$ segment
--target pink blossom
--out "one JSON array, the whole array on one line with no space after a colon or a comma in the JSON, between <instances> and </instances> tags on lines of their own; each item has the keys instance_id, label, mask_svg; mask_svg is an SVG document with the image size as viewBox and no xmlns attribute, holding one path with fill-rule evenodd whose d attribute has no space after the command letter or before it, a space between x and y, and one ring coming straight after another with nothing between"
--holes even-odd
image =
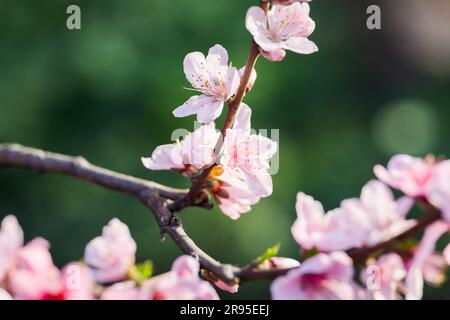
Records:
<instances>
[{"instance_id":1,"label":"pink blossom","mask_svg":"<svg viewBox=\"0 0 450 320\"><path fill-rule=\"evenodd\" d=\"M19 248L23 246L23 232L15 216L10 215L5 217L2 221L0 231L0 282L1 282L12 265L14 256Z\"/></svg>"},{"instance_id":2,"label":"pink blossom","mask_svg":"<svg viewBox=\"0 0 450 320\"><path fill-rule=\"evenodd\" d=\"M446 160L438 163L435 168L433 172L429 182L426 188L425 192L428 199L432 204L441 210L443 218L450 224L450 160Z\"/></svg>"},{"instance_id":3,"label":"pink blossom","mask_svg":"<svg viewBox=\"0 0 450 320\"><path fill-rule=\"evenodd\" d=\"M359 199L352 199L344 200L341 205L342 210L346 211L348 217L352 217L357 221L356 225L364 235L363 244L370 246L388 240L402 233L416 224L416 220L406 220L405 216L413 202L406 199L407 205L405 205L405 198L401 198L400 202L394 200L394 197L390 189L380 182L373 179L365 185L362 189L361 195Z\"/></svg>"},{"instance_id":4,"label":"pink blossom","mask_svg":"<svg viewBox=\"0 0 450 320\"><path fill-rule=\"evenodd\" d=\"M90 268L88 268L85 264L78 262L73 262L66 265L61 271L62 292L62 296L64 300L94 300L93 290L94 292L95 281L94 276Z\"/></svg>"},{"instance_id":5,"label":"pink blossom","mask_svg":"<svg viewBox=\"0 0 450 320\"><path fill-rule=\"evenodd\" d=\"M279 61L283 59L285 55L285 50L289 50L301 54L309 54L318 51L317 46L307 38L314 31L315 25L314 21L309 16L310 8L307 3L295 2L289 5L280 5L274 4L267 14L259 6L253 6L248 10L246 18L246 28L253 36L255 41L260 47L263 55L271 61Z\"/></svg>"},{"instance_id":6,"label":"pink blossom","mask_svg":"<svg viewBox=\"0 0 450 320\"><path fill-rule=\"evenodd\" d=\"M222 290L231 293L237 293L239 288L239 286L237 283L233 284L229 284L219 279L213 283Z\"/></svg>"},{"instance_id":7,"label":"pink blossom","mask_svg":"<svg viewBox=\"0 0 450 320\"><path fill-rule=\"evenodd\" d=\"M219 176L220 180L226 183L234 183L227 178L231 176L241 178L252 192L259 197L264 197L269 196L272 192L272 179L268 172L270 159L276 152L277 148L277 144L268 138L261 135L252 134L250 128L251 109L245 104L241 104L234 124L232 128L227 130L220 159L220 164L224 170L224 175Z\"/></svg>"},{"instance_id":8,"label":"pink blossom","mask_svg":"<svg viewBox=\"0 0 450 320\"><path fill-rule=\"evenodd\" d=\"M212 164L215 160L214 148L220 136L220 133L216 131L214 123L202 126L198 128L193 132L186 135L182 141L178 141L172 144L158 146L153 152L151 157L141 159L145 167L152 170L176 170L186 174L189 173L190 168L200 169L204 167Z\"/></svg>"},{"instance_id":9,"label":"pink blossom","mask_svg":"<svg viewBox=\"0 0 450 320\"><path fill-rule=\"evenodd\" d=\"M209 51L206 57L200 52L193 52L188 54L184 60L184 71L187 79L191 84L194 91L198 91L202 95L193 96L184 104L173 111L173 114L177 117L184 117L195 114L197 115L197 120L201 123L209 123L219 117L222 111L224 103L230 99L235 93L239 85L240 79L238 69L228 66L228 53L221 45L214 45Z\"/></svg>"},{"instance_id":10,"label":"pink blossom","mask_svg":"<svg viewBox=\"0 0 450 320\"><path fill-rule=\"evenodd\" d=\"M371 264L361 272L361 280L366 284L368 291L370 297L376 300L393 300L400 299L399 291L402 286L402 281L405 279L407 272L401 257L394 253L382 255L376 262Z\"/></svg>"},{"instance_id":11,"label":"pink blossom","mask_svg":"<svg viewBox=\"0 0 450 320\"><path fill-rule=\"evenodd\" d=\"M144 283L142 287L142 294L145 299L156 300L218 300L219 298L215 290L210 283L201 279L198 274L200 267L198 261L192 257L188 256L181 256L174 261L171 271L151 278Z\"/></svg>"},{"instance_id":12,"label":"pink blossom","mask_svg":"<svg viewBox=\"0 0 450 320\"><path fill-rule=\"evenodd\" d=\"M325 214L323 207L321 203L302 193L298 193L296 206L298 218L292 226L291 231L294 238L301 247L307 250L315 248L321 251L345 250L366 245L372 245L391 238L403 232L414 224L415 220L405 220L405 211L409 210L411 203L407 198L398 202L394 201L392 193L386 186L377 181L371 181L363 187L360 198L355 198L344 200L340 207Z\"/></svg>"},{"instance_id":13,"label":"pink blossom","mask_svg":"<svg viewBox=\"0 0 450 320\"><path fill-rule=\"evenodd\" d=\"M102 236L97 237L89 242L85 249L85 260L89 267L91 267L96 281L103 283L116 281L124 279L127 275L131 267L135 262L136 244L130 234L129 228L118 219L114 217L103 229Z\"/></svg>"},{"instance_id":14,"label":"pink blossom","mask_svg":"<svg viewBox=\"0 0 450 320\"><path fill-rule=\"evenodd\" d=\"M388 163L387 168L377 164L374 168L374 172L378 179L379 179L390 186L401 191L407 195L413 197L423 197L425 193L425 188L431 176L435 163L434 159L430 158L425 159L413 157L407 155L401 154L393 157Z\"/></svg>"},{"instance_id":15,"label":"pink blossom","mask_svg":"<svg viewBox=\"0 0 450 320\"><path fill-rule=\"evenodd\" d=\"M271 284L271 294L273 299L278 300L308 300L339 299L350 300L356 298L355 287L353 280L353 262L346 253L339 251L328 254L320 253L308 259L299 267L288 272L287 275L279 277Z\"/></svg>"},{"instance_id":16,"label":"pink blossom","mask_svg":"<svg viewBox=\"0 0 450 320\"><path fill-rule=\"evenodd\" d=\"M438 221L427 227L418 248L415 250L413 258L409 262L409 268L406 280L406 286L405 291L406 299L413 300L421 299L423 294L424 272L428 273L427 277L431 280L442 278L443 269L437 269L435 264L431 270L430 267L430 257L432 257L435 251L435 245L438 240L449 228L447 224L441 221Z\"/></svg>"},{"instance_id":17,"label":"pink blossom","mask_svg":"<svg viewBox=\"0 0 450 320\"><path fill-rule=\"evenodd\" d=\"M103 300L140 300L140 291L135 282L133 281L126 281L122 282L116 283L106 288L102 293L100 299Z\"/></svg>"},{"instance_id":18,"label":"pink blossom","mask_svg":"<svg viewBox=\"0 0 450 320\"><path fill-rule=\"evenodd\" d=\"M365 220L358 215L352 216L339 208L331 211L325 214L322 204L311 197L302 193L298 193L296 207L298 217L291 228L291 232L295 240L303 249L308 250L315 248L321 251L343 250L362 245L364 236L360 227L362 223L357 220Z\"/></svg>"},{"instance_id":19,"label":"pink blossom","mask_svg":"<svg viewBox=\"0 0 450 320\"><path fill-rule=\"evenodd\" d=\"M246 213L250 210L250 206L258 202L260 198L269 196L272 192L272 179L268 171L270 158L274 155L277 149L277 144L269 139L260 135L252 134L250 128L251 109L245 104L241 104L232 128L227 130L222 149L219 162L219 166L216 174L211 177L219 181L219 188L216 188L215 195L220 207L224 213L233 219L239 218L242 213Z\"/></svg>"},{"instance_id":20,"label":"pink blossom","mask_svg":"<svg viewBox=\"0 0 450 320\"><path fill-rule=\"evenodd\" d=\"M62 285L59 271L53 263L49 250L49 245L47 241L41 238L36 238L23 247L18 250L15 256L14 264L8 273L7 284L10 291L16 299L36 300L57 299L61 299Z\"/></svg>"}]
</instances>

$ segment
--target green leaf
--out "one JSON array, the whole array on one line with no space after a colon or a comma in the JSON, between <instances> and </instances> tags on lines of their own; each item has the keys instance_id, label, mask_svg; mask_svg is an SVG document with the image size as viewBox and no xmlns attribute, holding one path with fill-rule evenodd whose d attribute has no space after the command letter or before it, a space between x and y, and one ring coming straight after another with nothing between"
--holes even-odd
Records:
<instances>
[{"instance_id":1,"label":"green leaf","mask_svg":"<svg viewBox=\"0 0 450 320\"><path fill-rule=\"evenodd\" d=\"M130 269L129 276L131 279L138 283L141 283L152 276L153 272L153 262L150 260L146 260L145 262L138 264L135 265Z\"/></svg>"},{"instance_id":2,"label":"green leaf","mask_svg":"<svg viewBox=\"0 0 450 320\"><path fill-rule=\"evenodd\" d=\"M257 260L259 263L259 264L263 263L273 257L277 255L279 251L281 245L282 244L278 243L277 244L271 247L267 248L265 252L257 258Z\"/></svg>"}]
</instances>

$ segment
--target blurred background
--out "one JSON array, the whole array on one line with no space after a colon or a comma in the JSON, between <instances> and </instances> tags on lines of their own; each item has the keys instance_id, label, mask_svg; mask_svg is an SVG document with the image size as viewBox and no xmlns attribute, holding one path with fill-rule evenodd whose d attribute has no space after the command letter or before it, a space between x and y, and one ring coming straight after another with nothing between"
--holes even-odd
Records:
<instances>
[{"instance_id":1,"label":"blurred background","mask_svg":"<svg viewBox=\"0 0 450 320\"><path fill-rule=\"evenodd\" d=\"M231 221L216 208L211 211L193 208L183 214L183 223L187 231L203 249L221 261L244 265L278 241L282 245L280 255L298 258L298 249L290 234L290 227L296 217L294 206L296 193L302 191L322 201L327 209L335 208L343 198L358 196L362 185L374 177L371 169L375 163L385 163L395 153L406 153L422 156L428 153L450 156L450 0L323 1L311 2L311 15L318 25L311 38L319 46L320 52L308 56L289 53L283 63L271 63L261 58L257 64L258 80L245 101L253 108L253 128L280 128L280 170L274 177L274 192L272 197L264 199L238 221ZM152 172L141 166L140 157L149 155L156 146L169 142L172 131L178 128L192 130L194 117L175 119L170 113L192 94L182 86L187 86L182 67L183 56L192 51L206 51L217 42L226 47L234 66L244 65L251 38L244 26L245 11L257 0L192 0L28 1L0 0L0 142L13 142L73 155L82 155L95 164L114 170L178 187L188 187L187 181L171 172ZM82 256L85 244L100 233L102 227L113 217L118 217L129 226L138 246L138 260L153 259L157 273L165 272L180 252L170 239L160 243L158 227L149 212L132 198L60 175L42 174L16 169L1 169L0 174L0 219L7 214L16 214L25 231L27 241L39 235L51 241L54 261L60 266ZM223 298L269 298L268 282L243 284L238 295L222 294ZM80 5L82 14L82 30L71 31L66 28L66 7L71 4ZM381 7L382 30L368 30L366 9L372 3ZM426 288L426 298L450 298L450 285L437 289Z\"/></svg>"}]
</instances>

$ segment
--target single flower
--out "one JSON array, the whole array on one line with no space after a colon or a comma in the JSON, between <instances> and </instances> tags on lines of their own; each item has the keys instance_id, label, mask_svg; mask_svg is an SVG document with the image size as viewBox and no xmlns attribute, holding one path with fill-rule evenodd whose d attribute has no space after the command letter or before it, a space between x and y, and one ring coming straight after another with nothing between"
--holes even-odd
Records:
<instances>
[{"instance_id":1,"label":"single flower","mask_svg":"<svg viewBox=\"0 0 450 320\"><path fill-rule=\"evenodd\" d=\"M175 260L172 266L171 271L151 278L145 281L142 287L142 291L143 299L158 300L218 300L219 298L215 290L210 283L200 278L199 275L200 266L197 260L189 256L181 256Z\"/></svg>"},{"instance_id":2,"label":"single flower","mask_svg":"<svg viewBox=\"0 0 450 320\"><path fill-rule=\"evenodd\" d=\"M377 300L396 300L401 298L399 292L403 285L403 281L407 274L407 272L401 257L397 254L393 253L389 253L382 256L362 270L361 277L362 282L366 284L368 295L368 297Z\"/></svg>"},{"instance_id":3,"label":"single flower","mask_svg":"<svg viewBox=\"0 0 450 320\"><path fill-rule=\"evenodd\" d=\"M201 123L210 123L220 116L224 103L230 99L235 93L240 83L239 71L234 67L228 66L228 52L220 45L214 45L209 51L206 57L200 52L193 52L188 54L184 60L184 70L187 80L191 83L193 90L202 94L193 96L185 103L172 112L177 117L184 117L195 114L197 115L197 120Z\"/></svg>"},{"instance_id":4,"label":"single flower","mask_svg":"<svg viewBox=\"0 0 450 320\"><path fill-rule=\"evenodd\" d=\"M313 33L315 26L315 22L309 17L310 9L309 4L305 3L295 2L289 5L284 5L274 4L270 10L266 13L259 6L253 6L248 10L246 18L246 28L253 36L255 42L260 46L262 54L271 61L279 61L283 59L286 54L285 50L287 50L302 54L309 54L319 51L315 43L307 39Z\"/></svg>"},{"instance_id":5,"label":"single flower","mask_svg":"<svg viewBox=\"0 0 450 320\"><path fill-rule=\"evenodd\" d=\"M63 299L62 294L63 287L59 270L53 263L52 258L49 252L49 243L45 240L41 238L36 238L18 250L14 258L14 263L8 273L7 280L7 285L9 290L16 299L25 300L55 300Z\"/></svg>"},{"instance_id":6,"label":"single flower","mask_svg":"<svg viewBox=\"0 0 450 320\"><path fill-rule=\"evenodd\" d=\"M279 277L271 284L271 294L273 299L278 300L314 300L318 299L343 300L351 300L355 298L355 285L353 282L353 262L345 252L337 251L328 255L323 253L318 254L308 259L299 267L290 271L284 276Z\"/></svg>"},{"instance_id":7,"label":"single flower","mask_svg":"<svg viewBox=\"0 0 450 320\"><path fill-rule=\"evenodd\" d=\"M392 187L401 191L411 197L423 197L425 194L425 188L432 174L435 164L435 159L430 157L425 159L413 157L407 155L401 154L393 157L388 163L387 168L377 164L374 168L374 172L378 179Z\"/></svg>"},{"instance_id":8,"label":"single flower","mask_svg":"<svg viewBox=\"0 0 450 320\"><path fill-rule=\"evenodd\" d=\"M88 243L85 249L85 260L87 264L92 270L96 281L102 283L112 282L122 280L126 278L131 267L135 262L136 244L130 234L129 228L118 219L114 217L103 229L102 236L96 237Z\"/></svg>"}]
</instances>

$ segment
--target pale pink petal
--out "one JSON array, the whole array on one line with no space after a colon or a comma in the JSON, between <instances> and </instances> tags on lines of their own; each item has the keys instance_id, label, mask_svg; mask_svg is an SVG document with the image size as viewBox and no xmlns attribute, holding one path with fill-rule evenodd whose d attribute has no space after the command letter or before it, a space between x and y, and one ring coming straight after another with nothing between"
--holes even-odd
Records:
<instances>
[{"instance_id":1,"label":"pale pink petal","mask_svg":"<svg viewBox=\"0 0 450 320\"><path fill-rule=\"evenodd\" d=\"M201 123L210 123L220 116L222 112L224 104L224 102L219 100L212 100L209 102L210 103L203 106L198 110L197 115L197 120Z\"/></svg>"},{"instance_id":2,"label":"pale pink petal","mask_svg":"<svg viewBox=\"0 0 450 320\"><path fill-rule=\"evenodd\" d=\"M237 284L231 284L233 285L228 284L223 281L219 279L215 282L214 283L217 287L227 292L232 293L237 293L239 288L239 285Z\"/></svg>"},{"instance_id":3,"label":"pale pink petal","mask_svg":"<svg viewBox=\"0 0 450 320\"><path fill-rule=\"evenodd\" d=\"M416 266L413 266L409 271L406 280L406 289L405 295L407 300L418 300L422 299L423 293L423 284L424 286L423 276L420 268Z\"/></svg>"},{"instance_id":4,"label":"pale pink petal","mask_svg":"<svg viewBox=\"0 0 450 320\"><path fill-rule=\"evenodd\" d=\"M228 54L225 48L222 46L218 44L215 45L209 49L208 54L208 58L209 56L213 57L214 60L216 60L216 56L220 58L220 64L225 65L229 64L228 63Z\"/></svg>"},{"instance_id":5,"label":"pale pink petal","mask_svg":"<svg viewBox=\"0 0 450 320\"><path fill-rule=\"evenodd\" d=\"M246 104L245 103L241 103L241 104L236 115L236 117L233 126L234 129L246 130L250 130L251 128L251 117L252 111L250 107Z\"/></svg>"},{"instance_id":6,"label":"pale pink petal","mask_svg":"<svg viewBox=\"0 0 450 320\"><path fill-rule=\"evenodd\" d=\"M120 282L112 285L106 288L102 293L100 297L101 300L140 300L140 294L139 290L136 286L135 282L131 281L126 281L124 282Z\"/></svg>"},{"instance_id":7,"label":"pale pink petal","mask_svg":"<svg viewBox=\"0 0 450 320\"><path fill-rule=\"evenodd\" d=\"M263 28L266 24L267 22L267 18L265 12L258 6L253 6L248 9L246 16L246 20L245 22L247 30L254 36L258 34L260 32L264 30Z\"/></svg>"},{"instance_id":8,"label":"pale pink petal","mask_svg":"<svg viewBox=\"0 0 450 320\"><path fill-rule=\"evenodd\" d=\"M310 54L318 51L318 48L315 43L308 39L304 37L296 37L294 38L290 38L285 41L283 47L284 49L292 51L297 53L304 54Z\"/></svg>"},{"instance_id":9,"label":"pale pink petal","mask_svg":"<svg viewBox=\"0 0 450 320\"><path fill-rule=\"evenodd\" d=\"M185 117L190 115L197 114L201 108L206 107L215 101L216 100L212 97L204 95L200 95L198 96L193 96L188 99L185 103L177 108L173 111L173 115L176 117Z\"/></svg>"},{"instance_id":10,"label":"pale pink petal","mask_svg":"<svg viewBox=\"0 0 450 320\"><path fill-rule=\"evenodd\" d=\"M275 62L283 60L286 55L286 51L283 49L274 49L276 50L269 51L261 50L261 54L267 59L270 61Z\"/></svg>"},{"instance_id":11,"label":"pale pink petal","mask_svg":"<svg viewBox=\"0 0 450 320\"><path fill-rule=\"evenodd\" d=\"M298 193L297 196L296 209L298 218L294 223L291 229L292 236L301 247L308 250L312 249L321 235L324 228L324 210L322 204L311 197L303 193Z\"/></svg>"},{"instance_id":12,"label":"pale pink petal","mask_svg":"<svg viewBox=\"0 0 450 320\"><path fill-rule=\"evenodd\" d=\"M175 144L162 145L157 147L153 152L151 157L147 158L141 158L143 165L147 168L153 170L164 170L179 169L183 169L185 165L184 165L182 157L182 149L179 143L173 143Z\"/></svg>"},{"instance_id":13,"label":"pale pink petal","mask_svg":"<svg viewBox=\"0 0 450 320\"><path fill-rule=\"evenodd\" d=\"M179 277L197 277L200 269L200 266L198 260L190 256L185 255L180 257L179 257L173 262L172 267L172 271L176 273Z\"/></svg>"},{"instance_id":14,"label":"pale pink petal","mask_svg":"<svg viewBox=\"0 0 450 320\"><path fill-rule=\"evenodd\" d=\"M0 282L2 281L8 270L11 266L13 261L13 256L22 245L23 247L23 232L15 216L10 215L5 217L2 221L0 229Z\"/></svg>"},{"instance_id":15,"label":"pale pink petal","mask_svg":"<svg viewBox=\"0 0 450 320\"><path fill-rule=\"evenodd\" d=\"M183 62L184 70L187 79L191 84L194 88L199 89L204 85L205 81L209 80L209 76L206 67L206 59L204 55L200 52L194 52L187 54Z\"/></svg>"}]
</instances>

